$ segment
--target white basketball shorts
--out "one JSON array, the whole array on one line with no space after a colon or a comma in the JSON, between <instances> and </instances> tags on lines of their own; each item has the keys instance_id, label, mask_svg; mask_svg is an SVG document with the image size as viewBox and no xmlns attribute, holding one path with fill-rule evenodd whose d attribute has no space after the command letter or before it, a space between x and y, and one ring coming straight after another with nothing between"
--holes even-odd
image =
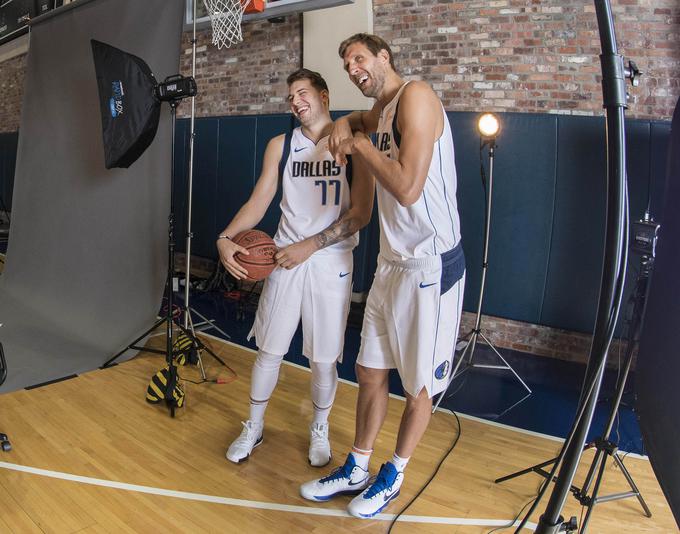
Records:
<instances>
[{"instance_id":1,"label":"white basketball shorts","mask_svg":"<svg viewBox=\"0 0 680 534\"><path fill-rule=\"evenodd\" d=\"M462 309L465 275L465 262L461 245L441 255L395 262L379 257L374 283L370 290L365 310L360 351L357 363L367 368L386 369L396 368L401 378L404 391L416 397L424 387L430 398L446 389L452 369Z\"/></svg>"},{"instance_id":2,"label":"white basketball shorts","mask_svg":"<svg viewBox=\"0 0 680 534\"><path fill-rule=\"evenodd\" d=\"M342 358L345 331L351 295L353 259L350 252L314 254L305 262L290 270L276 268L265 281L253 326L247 338L254 336L259 349L275 355L283 355L287 353L298 324L302 319L303 343L303 355L315 362L333 362Z\"/></svg>"}]
</instances>

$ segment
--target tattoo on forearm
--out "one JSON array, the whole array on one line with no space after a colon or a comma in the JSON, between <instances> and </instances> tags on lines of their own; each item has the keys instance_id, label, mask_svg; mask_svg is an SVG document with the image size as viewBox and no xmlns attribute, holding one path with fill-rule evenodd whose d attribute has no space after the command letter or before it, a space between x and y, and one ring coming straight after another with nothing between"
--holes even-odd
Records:
<instances>
[{"instance_id":1,"label":"tattoo on forearm","mask_svg":"<svg viewBox=\"0 0 680 534\"><path fill-rule=\"evenodd\" d=\"M359 228L360 222L358 218L349 216L348 217L342 216L326 229L315 236L316 242L320 249L324 248L344 240L356 232Z\"/></svg>"}]
</instances>

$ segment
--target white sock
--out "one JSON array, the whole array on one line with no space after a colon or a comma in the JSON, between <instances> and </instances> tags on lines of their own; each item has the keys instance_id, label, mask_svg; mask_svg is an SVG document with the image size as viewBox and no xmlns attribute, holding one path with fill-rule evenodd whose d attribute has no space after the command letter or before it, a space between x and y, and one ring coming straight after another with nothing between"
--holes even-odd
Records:
<instances>
[{"instance_id":1,"label":"white sock","mask_svg":"<svg viewBox=\"0 0 680 534\"><path fill-rule=\"evenodd\" d=\"M374 450L364 450L353 446L350 454L353 456L356 465L357 465L367 472L371 455Z\"/></svg>"},{"instance_id":2,"label":"white sock","mask_svg":"<svg viewBox=\"0 0 680 534\"><path fill-rule=\"evenodd\" d=\"M278 380L280 366L283 359L283 355L275 355L267 353L263 351L259 351L253 367L252 373L250 393L250 414L249 419L256 423L263 424L266 407Z\"/></svg>"},{"instance_id":3,"label":"white sock","mask_svg":"<svg viewBox=\"0 0 680 534\"><path fill-rule=\"evenodd\" d=\"M312 374L311 387L311 396L314 409L313 424L322 423L326 423L333 404L334 399L337 388L338 378L336 363L320 363L310 362Z\"/></svg>"},{"instance_id":4,"label":"white sock","mask_svg":"<svg viewBox=\"0 0 680 534\"><path fill-rule=\"evenodd\" d=\"M398 472L403 472L408 463L410 459L410 457L406 458L402 458L395 453L394 454L391 463L395 466Z\"/></svg>"}]
</instances>

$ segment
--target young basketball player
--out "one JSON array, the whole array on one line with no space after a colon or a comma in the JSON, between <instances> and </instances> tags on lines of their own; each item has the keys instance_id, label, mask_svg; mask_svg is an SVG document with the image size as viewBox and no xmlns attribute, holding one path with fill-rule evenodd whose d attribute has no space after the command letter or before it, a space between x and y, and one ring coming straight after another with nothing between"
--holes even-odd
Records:
<instances>
[{"instance_id":1,"label":"young basketball player","mask_svg":"<svg viewBox=\"0 0 680 534\"><path fill-rule=\"evenodd\" d=\"M234 253L249 253L231 240L231 236L255 226L261 221L280 184L282 188L281 217L274 240L279 248L275 258L278 266L265 281L250 336L254 336L259 350L253 367L250 396L250 414L239 437L229 446L226 457L236 463L246 460L254 448L262 442L265 411L278 379L280 365L300 321L303 329L303 353L309 360L312 373L311 391L314 413L310 429L309 462L314 466L326 465L332 456L328 436L328 419L337 387L336 363L342 356L345 329L351 294L352 251L358 242L358 230L370 221L374 192L373 178L348 162L338 165L328 150L328 135L332 126L329 110L329 90L321 74L301 68L288 77L288 101L292 112L302 125L291 132L270 139L265 151L262 172L251 196L216 240L222 265L237 279L245 278L248 272L234 260Z\"/></svg>"},{"instance_id":2,"label":"young basketball player","mask_svg":"<svg viewBox=\"0 0 680 534\"><path fill-rule=\"evenodd\" d=\"M445 390L451 370L463 298L465 265L460 240L460 229L456 198L456 174L451 130L442 103L425 82L406 82L396 73L390 48L380 37L358 33L341 43L339 53L351 81L367 96L377 99L373 109L367 112L355 112L335 122L330 148L338 163L344 162L350 153L355 163L362 161L376 178L381 238L378 265L365 310L361 347L356 366L359 388L354 445L344 464L328 476L301 485L301 495L309 500L324 501L341 494L358 494L349 504L348 511L355 517L372 517L399 495L406 466L429 422L433 396ZM405 391L406 401L393 458L383 464L375 480L369 480L368 467L374 443L386 415L388 396L388 370L397 368ZM375 147L365 134L377 132Z\"/></svg>"}]
</instances>

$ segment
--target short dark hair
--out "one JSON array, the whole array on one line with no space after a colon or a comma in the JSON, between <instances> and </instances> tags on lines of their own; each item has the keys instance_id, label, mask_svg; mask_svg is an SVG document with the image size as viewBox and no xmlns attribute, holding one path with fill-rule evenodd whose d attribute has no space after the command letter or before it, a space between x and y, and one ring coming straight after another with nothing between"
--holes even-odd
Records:
<instances>
[{"instance_id":1,"label":"short dark hair","mask_svg":"<svg viewBox=\"0 0 680 534\"><path fill-rule=\"evenodd\" d=\"M344 59L345 52L349 46L357 42L365 45L374 56L377 56L381 50L385 50L389 56L389 61L392 69L396 71L393 58L393 54L387 42L375 35L364 33L357 33L346 39L340 44L338 51L340 57Z\"/></svg>"},{"instance_id":2,"label":"short dark hair","mask_svg":"<svg viewBox=\"0 0 680 534\"><path fill-rule=\"evenodd\" d=\"M319 91L325 91L329 92L328 85L320 73L304 68L302 68L295 71L288 76L287 81L288 86L292 85L295 81L304 80L309 80L312 86Z\"/></svg>"}]
</instances>

